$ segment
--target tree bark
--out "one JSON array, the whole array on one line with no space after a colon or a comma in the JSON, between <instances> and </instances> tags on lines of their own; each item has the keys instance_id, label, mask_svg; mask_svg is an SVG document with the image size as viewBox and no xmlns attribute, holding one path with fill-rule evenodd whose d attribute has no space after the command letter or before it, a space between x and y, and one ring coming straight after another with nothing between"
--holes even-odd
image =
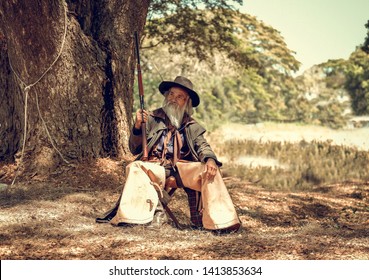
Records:
<instances>
[{"instance_id":1,"label":"tree bark","mask_svg":"<svg viewBox=\"0 0 369 280\"><path fill-rule=\"evenodd\" d=\"M69 1L55 0L46 1L32 0L7 0L0 3L0 108L0 160L12 160L21 154L23 137L26 137L23 161L27 169L35 169L39 172L50 172L60 164L63 156L66 160L81 160L107 156L121 158L129 155L128 142L133 104L133 85L135 64L133 30L143 31L150 0L135 1L111 0L93 0ZM24 86L29 86L27 104L25 100L27 90ZM25 120L28 128L24 136ZM27 105L27 115L23 112Z\"/></svg>"}]
</instances>

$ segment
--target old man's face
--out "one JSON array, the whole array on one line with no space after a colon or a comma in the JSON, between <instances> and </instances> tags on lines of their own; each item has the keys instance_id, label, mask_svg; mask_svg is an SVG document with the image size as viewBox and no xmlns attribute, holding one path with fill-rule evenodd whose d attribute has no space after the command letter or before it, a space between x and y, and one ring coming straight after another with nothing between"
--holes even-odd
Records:
<instances>
[{"instance_id":1,"label":"old man's face","mask_svg":"<svg viewBox=\"0 0 369 280\"><path fill-rule=\"evenodd\" d=\"M188 93L183 89L179 87L173 87L169 90L168 97L168 102L177 104L181 109L185 106L189 97Z\"/></svg>"},{"instance_id":2,"label":"old man's face","mask_svg":"<svg viewBox=\"0 0 369 280\"><path fill-rule=\"evenodd\" d=\"M182 122L187 103L189 96L186 91L181 88L177 87L172 87L168 92L164 101L163 105L163 109L169 118L171 122L175 127L179 128Z\"/></svg>"}]
</instances>

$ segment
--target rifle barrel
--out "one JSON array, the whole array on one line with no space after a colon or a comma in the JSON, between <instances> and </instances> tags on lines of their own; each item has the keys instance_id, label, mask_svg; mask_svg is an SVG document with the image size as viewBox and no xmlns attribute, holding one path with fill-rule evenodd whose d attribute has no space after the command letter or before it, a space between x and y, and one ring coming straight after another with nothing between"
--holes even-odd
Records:
<instances>
[{"instance_id":1,"label":"rifle barrel","mask_svg":"<svg viewBox=\"0 0 369 280\"><path fill-rule=\"evenodd\" d=\"M142 120L141 126L142 134L142 145L143 153L142 160L145 160L144 161L148 159L147 140L146 133L146 124L144 120L144 115L143 111L145 107L144 104L144 91L143 86L141 69L140 62L139 47L138 32L136 31L134 32L135 40L137 63L138 84L140 101L140 105Z\"/></svg>"},{"instance_id":2,"label":"rifle barrel","mask_svg":"<svg viewBox=\"0 0 369 280\"><path fill-rule=\"evenodd\" d=\"M134 32L135 40L135 47L137 60L137 64L140 65L140 61L139 48L138 32L136 31Z\"/></svg>"}]
</instances>

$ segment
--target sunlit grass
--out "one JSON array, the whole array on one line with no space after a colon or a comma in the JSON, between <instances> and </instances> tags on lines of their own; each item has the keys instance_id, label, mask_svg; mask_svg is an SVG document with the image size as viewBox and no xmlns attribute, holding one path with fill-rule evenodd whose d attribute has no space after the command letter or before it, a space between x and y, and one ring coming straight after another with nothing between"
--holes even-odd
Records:
<instances>
[{"instance_id":1,"label":"sunlit grass","mask_svg":"<svg viewBox=\"0 0 369 280\"><path fill-rule=\"evenodd\" d=\"M316 141L309 142L301 141L299 143L283 142L274 142L270 141L266 142L250 140L228 140L223 145L221 156L228 160L223 169L224 176L234 176L244 180L250 181L269 189L277 190L296 191L308 190L313 186L356 180L365 181L369 181L369 152L346 146L333 145L331 141L320 142ZM260 157L265 160L269 159L273 162L278 162L279 164L269 165L261 165L243 164L239 159L243 157Z\"/></svg>"}]
</instances>

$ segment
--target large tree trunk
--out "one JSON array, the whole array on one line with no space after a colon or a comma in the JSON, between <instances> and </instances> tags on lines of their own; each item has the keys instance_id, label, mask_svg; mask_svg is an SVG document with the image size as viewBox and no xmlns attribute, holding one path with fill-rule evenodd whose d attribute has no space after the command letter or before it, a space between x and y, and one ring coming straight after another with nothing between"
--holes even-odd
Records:
<instances>
[{"instance_id":1,"label":"large tree trunk","mask_svg":"<svg viewBox=\"0 0 369 280\"><path fill-rule=\"evenodd\" d=\"M96 0L67 1L57 0L44 1L34 0L8 0L0 2L0 138L0 160L13 160L16 155L20 156L25 136L25 149L23 161L27 169L34 169L38 172L48 172L60 164L63 156L66 160L80 160L106 156L121 158L129 154L127 142L131 123L133 95L134 67L135 69L133 31L143 29L150 1ZM27 104L25 100L27 92L24 87L29 86ZM25 120L28 128L25 135ZM27 116L23 111L27 105Z\"/></svg>"}]
</instances>

